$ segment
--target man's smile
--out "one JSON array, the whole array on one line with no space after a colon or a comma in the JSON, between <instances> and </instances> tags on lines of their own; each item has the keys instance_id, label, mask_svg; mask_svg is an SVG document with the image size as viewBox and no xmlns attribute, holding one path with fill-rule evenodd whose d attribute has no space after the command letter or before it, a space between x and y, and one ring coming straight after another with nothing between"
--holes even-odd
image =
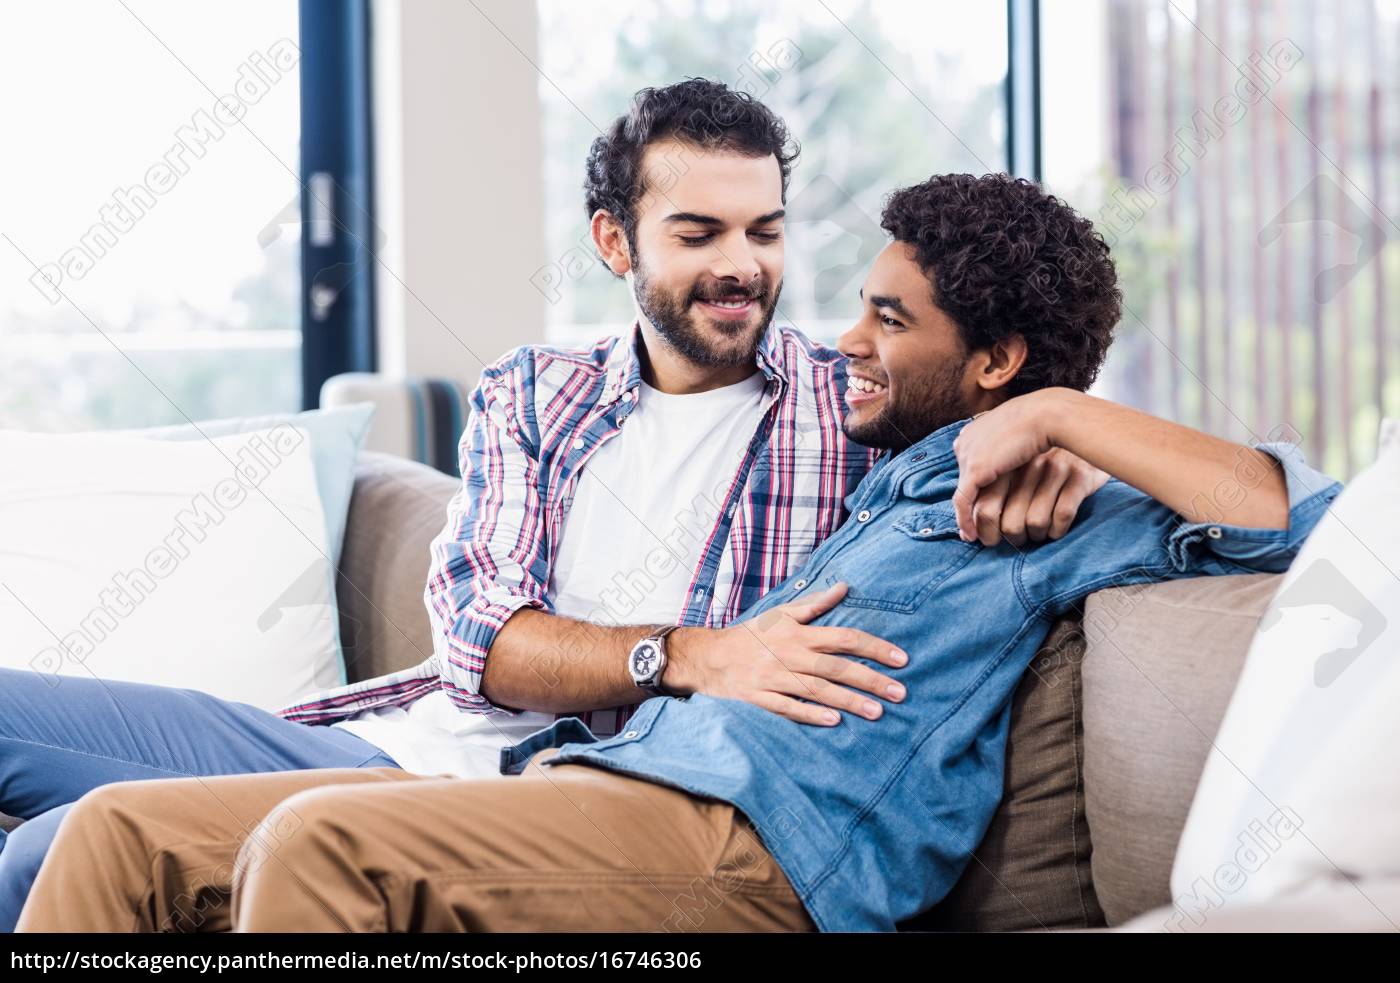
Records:
<instances>
[{"instance_id":1,"label":"man's smile","mask_svg":"<svg viewBox=\"0 0 1400 983\"><path fill-rule=\"evenodd\" d=\"M872 403L884 397L888 387L871 379L853 374L848 374L847 386L845 395L848 406L852 409Z\"/></svg>"},{"instance_id":2,"label":"man's smile","mask_svg":"<svg viewBox=\"0 0 1400 983\"><path fill-rule=\"evenodd\" d=\"M701 298L697 298L694 303L716 320L729 321L743 321L758 307L758 302L754 299L740 297L721 300L708 300Z\"/></svg>"}]
</instances>

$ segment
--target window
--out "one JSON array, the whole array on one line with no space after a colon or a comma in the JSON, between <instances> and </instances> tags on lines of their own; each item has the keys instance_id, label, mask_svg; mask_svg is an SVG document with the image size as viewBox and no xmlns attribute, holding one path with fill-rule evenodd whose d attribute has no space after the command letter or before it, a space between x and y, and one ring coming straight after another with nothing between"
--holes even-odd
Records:
<instances>
[{"instance_id":1,"label":"window","mask_svg":"<svg viewBox=\"0 0 1400 983\"><path fill-rule=\"evenodd\" d=\"M5 180L0 195L6 241L0 241L0 427L56 431L151 425L300 408L299 123L298 8L283 0L254 0L211 22L208 9L174 0L145 0L124 4L6 4L0 14L0 131L7 133Z\"/></svg>"},{"instance_id":2,"label":"window","mask_svg":"<svg viewBox=\"0 0 1400 983\"><path fill-rule=\"evenodd\" d=\"M820 340L832 341L859 311L857 291L872 257L885 244L878 217L886 193L940 171L1005 170L1006 9L999 3L800 2L734 3L694 0L579 5L568 0L538 0L547 241L551 262L533 281L546 297L548 342L578 344L621 329L634 317L629 295L595 257L580 189L587 149L602 127L625 110L635 90L695 75L717 79L755 95L781 115L803 148L789 187L785 284L777 316Z\"/></svg>"},{"instance_id":3,"label":"window","mask_svg":"<svg viewBox=\"0 0 1400 983\"><path fill-rule=\"evenodd\" d=\"M1043 157L1046 183L1094 219L1114 247L1128 308L1098 390L1109 397L1232 439L1282 437L1299 441L1312 461L1337 476L1349 476L1373 458L1380 416L1400 412L1400 327L1385 312L1399 294L1395 187L1400 173L1400 6L1389 0L1325 3L1306 0L1042 0Z\"/></svg>"}]
</instances>

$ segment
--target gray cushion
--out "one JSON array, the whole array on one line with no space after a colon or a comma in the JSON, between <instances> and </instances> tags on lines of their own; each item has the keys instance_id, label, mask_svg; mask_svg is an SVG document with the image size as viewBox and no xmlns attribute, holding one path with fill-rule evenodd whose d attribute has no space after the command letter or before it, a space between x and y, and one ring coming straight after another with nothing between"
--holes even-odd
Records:
<instances>
[{"instance_id":1,"label":"gray cushion","mask_svg":"<svg viewBox=\"0 0 1400 983\"><path fill-rule=\"evenodd\" d=\"M359 455L337 586L342 642L349 680L356 681L415 665L433 654L431 631L423 596L431 563L429 545L446 523L446 505L461 482L428 466L389 454L365 451Z\"/></svg>"},{"instance_id":2,"label":"gray cushion","mask_svg":"<svg viewBox=\"0 0 1400 983\"><path fill-rule=\"evenodd\" d=\"M1110 926L1170 902L1169 878L1174 855L1211 741L1219 728L1258 621L1277 587L1278 575L1260 575L1198 578L1102 591L1086 601L1084 629L1088 644L1083 670L1084 718L1084 768L1087 817L1093 842L1092 871L1096 892Z\"/></svg>"},{"instance_id":3,"label":"gray cushion","mask_svg":"<svg viewBox=\"0 0 1400 983\"><path fill-rule=\"evenodd\" d=\"M942 902L906 927L942 931L1006 931L1096 927L1105 924L1091 881L1089 832L1085 814L1081 768L1082 735L1080 670L1086 645L1077 618L1060 622L1052 629L1013 696L1003 799L966 872Z\"/></svg>"}]
</instances>

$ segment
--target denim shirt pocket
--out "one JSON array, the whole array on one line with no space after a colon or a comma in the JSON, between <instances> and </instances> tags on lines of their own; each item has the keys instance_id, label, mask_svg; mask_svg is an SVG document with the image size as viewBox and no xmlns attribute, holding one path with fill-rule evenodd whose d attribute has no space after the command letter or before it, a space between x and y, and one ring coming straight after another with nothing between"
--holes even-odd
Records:
<instances>
[{"instance_id":1,"label":"denim shirt pocket","mask_svg":"<svg viewBox=\"0 0 1400 983\"><path fill-rule=\"evenodd\" d=\"M842 604L910 613L914 612L939 585L965 565L981 549L980 544L964 542L959 536L957 522L951 501L931 505L920 504L901 510L885 530L864 549L851 551L845 574L830 574L827 582L843 579L850 585Z\"/></svg>"}]
</instances>

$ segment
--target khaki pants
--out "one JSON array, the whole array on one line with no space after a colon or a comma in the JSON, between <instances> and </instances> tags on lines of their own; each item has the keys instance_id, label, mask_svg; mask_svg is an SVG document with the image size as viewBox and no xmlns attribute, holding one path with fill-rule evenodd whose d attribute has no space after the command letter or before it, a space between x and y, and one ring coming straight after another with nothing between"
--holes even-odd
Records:
<instances>
[{"instance_id":1,"label":"khaki pants","mask_svg":"<svg viewBox=\"0 0 1400 983\"><path fill-rule=\"evenodd\" d=\"M120 782L97 788L79 800L62 824L19 921L18 931L762 931L810 931L816 928L747 819L731 806L585 765L538 766L554 749L537 754L520 777L476 781L415 775L396 769L332 769L207 778Z\"/></svg>"}]
</instances>

